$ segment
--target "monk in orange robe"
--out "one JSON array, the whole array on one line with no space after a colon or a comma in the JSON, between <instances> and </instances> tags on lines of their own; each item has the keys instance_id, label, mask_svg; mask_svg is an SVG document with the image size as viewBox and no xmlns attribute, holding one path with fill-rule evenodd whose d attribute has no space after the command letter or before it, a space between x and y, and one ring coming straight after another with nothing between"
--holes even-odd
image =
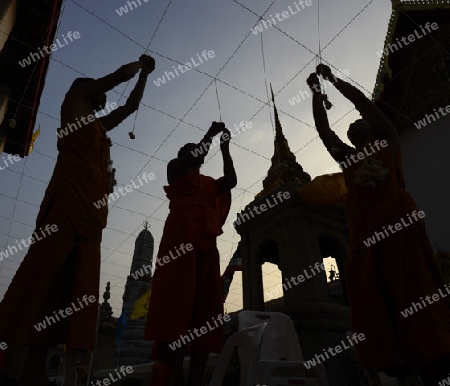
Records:
<instances>
[{"instance_id":1,"label":"monk in orange robe","mask_svg":"<svg viewBox=\"0 0 450 386\"><path fill-rule=\"evenodd\" d=\"M324 79L328 80L348 99L353 103L363 118L350 125L347 135L354 148L343 143L330 128L323 103L324 99L317 74L311 74L307 81L313 93L313 112L317 130L324 144L343 171L348 192L347 203L349 234L349 246L345 270L353 333L364 333L365 339L355 346L359 363L363 368L380 370L391 376L402 377L420 373L424 385L435 385L449 374L450 368L450 311L448 298L428 303L411 315L405 314L405 309L412 309L413 303L423 305L421 299L446 291L434 259L434 254L426 233L423 211L419 212L414 200L406 190L402 172L400 144L396 128L376 106L360 91L348 83L333 76L329 67L320 64L316 70Z\"/></svg>"},{"instance_id":2,"label":"monk in orange robe","mask_svg":"<svg viewBox=\"0 0 450 386\"><path fill-rule=\"evenodd\" d=\"M14 379L22 386L48 385L45 375L45 358L49 346L65 344L67 348L66 355L65 386L74 386L77 357L78 352L94 350L99 299L100 249L102 230L106 226L108 209L107 205L97 207L93 205L113 191L115 182L110 160L110 150L111 142L105 133L115 127L138 108L149 75L154 69L154 59L144 54L140 60L123 66L115 72L97 80L85 78L76 79L67 93L61 107L61 127L58 131L58 158L36 221L36 234L39 238L34 240L0 304L0 340L4 340L8 346L3 370L12 384ZM106 92L133 77L141 69L139 79L125 105L114 110L108 115L96 118L96 111L104 110L106 103ZM52 225L57 231L42 237L42 232Z\"/></svg>"},{"instance_id":3,"label":"monk in orange robe","mask_svg":"<svg viewBox=\"0 0 450 386\"><path fill-rule=\"evenodd\" d=\"M230 132L226 129L224 124L213 122L212 126L199 144L189 143L181 148L176 159L171 160L168 164L167 172L169 185L164 188L170 201L170 212L166 221L156 263L146 327L146 339L154 341L153 356L156 361L152 378L152 385L169 385L169 378L163 380L163 368L170 372L173 385L184 386L183 363L186 343L191 345L191 358L188 385L195 386L202 384L204 370L209 353L216 353L221 351L223 340L223 296L220 278L220 264L219 255L216 245L216 239L222 232L221 228L227 217L231 202L231 189L236 186L236 175L229 151ZM213 137L223 131L220 144L224 165L224 176L216 180L201 174L199 170L209 149Z\"/></svg>"}]
</instances>

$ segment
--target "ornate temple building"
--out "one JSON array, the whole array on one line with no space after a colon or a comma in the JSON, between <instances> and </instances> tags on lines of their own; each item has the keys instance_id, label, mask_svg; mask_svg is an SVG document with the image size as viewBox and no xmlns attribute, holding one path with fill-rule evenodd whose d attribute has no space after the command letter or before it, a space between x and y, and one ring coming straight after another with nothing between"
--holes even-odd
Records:
<instances>
[{"instance_id":1,"label":"ornate temple building","mask_svg":"<svg viewBox=\"0 0 450 386\"><path fill-rule=\"evenodd\" d=\"M374 102L396 126L400 135L403 163L403 168L406 186L421 210L426 214L425 220L430 241L438 249L450 251L450 239L448 231L448 219L450 215L450 205L448 205L448 166L450 159L448 144L450 140L450 65L450 3L445 0L407 1L392 0L393 8L373 95Z\"/></svg>"},{"instance_id":2,"label":"ornate temple building","mask_svg":"<svg viewBox=\"0 0 450 386\"><path fill-rule=\"evenodd\" d=\"M129 276L128 276L123 297L123 311L125 315L126 325L123 331L121 339L116 351L117 367L123 366L144 364L150 362L151 348L151 343L144 339L146 316L131 320L131 316L135 302L145 293L151 288L152 268L153 264L154 240L152 235L148 229L148 223L146 222L143 229L138 236L135 243L135 248Z\"/></svg>"}]
</instances>

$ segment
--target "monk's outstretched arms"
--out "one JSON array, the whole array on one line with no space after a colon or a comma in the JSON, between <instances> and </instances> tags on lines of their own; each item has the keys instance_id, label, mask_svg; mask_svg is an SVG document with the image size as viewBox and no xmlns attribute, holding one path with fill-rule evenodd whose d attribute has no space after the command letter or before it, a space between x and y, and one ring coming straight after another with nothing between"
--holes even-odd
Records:
<instances>
[{"instance_id":1,"label":"monk's outstretched arms","mask_svg":"<svg viewBox=\"0 0 450 386\"><path fill-rule=\"evenodd\" d=\"M222 132L225 128L224 123L218 122L213 122L211 126L201 141L193 148L188 152L182 156L174 159L169 162L168 167L168 176L184 174L186 171L199 163L203 163L211 145L213 137Z\"/></svg>"},{"instance_id":2,"label":"monk's outstretched arms","mask_svg":"<svg viewBox=\"0 0 450 386\"><path fill-rule=\"evenodd\" d=\"M155 69L155 62L153 58L143 55L141 59L144 63L142 69L135 87L129 96L126 103L122 106L113 111L105 117L100 118L100 121L107 131L111 130L117 126L130 115L137 110L143 95L147 80L148 75Z\"/></svg>"},{"instance_id":3,"label":"monk's outstretched arms","mask_svg":"<svg viewBox=\"0 0 450 386\"><path fill-rule=\"evenodd\" d=\"M129 80L135 76L137 72L141 69L144 63L144 62L140 60L122 66L116 71L101 78L85 83L79 85L69 92L70 96L81 98L88 100L106 93L121 83Z\"/></svg>"},{"instance_id":4,"label":"monk's outstretched arms","mask_svg":"<svg viewBox=\"0 0 450 386\"><path fill-rule=\"evenodd\" d=\"M221 138L221 144L220 146L223 158L224 168L224 176L222 184L220 188L220 193L225 193L229 191L234 188L237 184L237 178L235 170L229 149L229 142L231 138L230 130L224 128Z\"/></svg>"},{"instance_id":5,"label":"monk's outstretched arms","mask_svg":"<svg viewBox=\"0 0 450 386\"><path fill-rule=\"evenodd\" d=\"M371 127L380 139L385 139L392 145L399 145L399 140L397 130L390 120L379 110L377 106L358 89L349 83L332 75L331 70L328 66L322 64L317 67L317 73L321 75L325 79L329 80L346 98L352 102L360 113L362 117Z\"/></svg>"},{"instance_id":6,"label":"monk's outstretched arms","mask_svg":"<svg viewBox=\"0 0 450 386\"><path fill-rule=\"evenodd\" d=\"M307 82L313 94L312 98L313 114L316 126L319 136L330 154L338 163L345 159L345 156L353 152L353 148L342 142L336 134L331 130L325 108L323 104L323 99L324 97L320 90L320 83L317 74L313 73L308 77Z\"/></svg>"}]
</instances>

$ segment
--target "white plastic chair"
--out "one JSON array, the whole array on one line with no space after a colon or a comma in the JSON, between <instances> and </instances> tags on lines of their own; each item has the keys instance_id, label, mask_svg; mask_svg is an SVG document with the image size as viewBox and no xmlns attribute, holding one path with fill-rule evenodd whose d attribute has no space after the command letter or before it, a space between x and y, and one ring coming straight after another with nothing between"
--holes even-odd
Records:
<instances>
[{"instance_id":1,"label":"white plastic chair","mask_svg":"<svg viewBox=\"0 0 450 386\"><path fill-rule=\"evenodd\" d=\"M260 356L260 351L263 338L267 323L262 323L250 327L241 329L230 337L225 344L221 354L216 363L214 371L211 379L210 386L221 386L227 369L228 364L234 348L238 347L247 353L244 359L241 355L241 367L240 386L254 386L255 382L258 363Z\"/></svg>"},{"instance_id":2,"label":"white plastic chair","mask_svg":"<svg viewBox=\"0 0 450 386\"><path fill-rule=\"evenodd\" d=\"M274 386L280 384L283 380L286 384L288 380L293 380L304 381L306 385L328 386L327 378L324 366L322 364L318 364L312 368L308 369L304 366L305 362L294 325L290 317L284 314L275 312L243 311L239 313L239 328L244 330L252 326L260 324L264 322L268 323L264 334L260 352L260 359L257 368L257 382L261 385ZM249 354L243 353L242 358Z\"/></svg>"}]
</instances>

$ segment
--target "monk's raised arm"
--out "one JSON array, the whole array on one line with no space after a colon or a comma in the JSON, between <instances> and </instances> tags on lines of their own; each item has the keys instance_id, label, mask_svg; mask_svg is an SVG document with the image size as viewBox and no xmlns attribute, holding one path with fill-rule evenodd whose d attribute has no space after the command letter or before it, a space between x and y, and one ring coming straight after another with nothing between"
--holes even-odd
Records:
<instances>
[{"instance_id":1,"label":"monk's raised arm","mask_svg":"<svg viewBox=\"0 0 450 386\"><path fill-rule=\"evenodd\" d=\"M213 122L211 126L201 141L197 144L193 143L191 144L187 144L181 148L178 154L178 157L172 160L168 164L168 178L170 181L171 176L184 174L191 168L201 165L209 150L213 137L222 132L225 128L225 124L220 122Z\"/></svg>"},{"instance_id":2,"label":"monk's raised arm","mask_svg":"<svg viewBox=\"0 0 450 386\"><path fill-rule=\"evenodd\" d=\"M224 176L222 184L220 188L220 193L225 193L229 191L234 188L237 184L237 178L235 170L229 149L229 142L231 138L230 130L226 129L222 132L221 140L221 144L220 146L223 158L224 168Z\"/></svg>"},{"instance_id":3,"label":"monk's raised arm","mask_svg":"<svg viewBox=\"0 0 450 386\"><path fill-rule=\"evenodd\" d=\"M321 74L326 79L330 81L346 98L352 102L360 113L362 117L371 127L377 136L381 139L385 139L392 145L399 144L399 140L397 130L390 120L379 110L377 106L358 89L349 83L333 76L329 67L325 65L319 65L317 68L317 73Z\"/></svg>"},{"instance_id":4,"label":"monk's raised arm","mask_svg":"<svg viewBox=\"0 0 450 386\"><path fill-rule=\"evenodd\" d=\"M71 96L90 100L93 98L104 94L115 87L119 84L127 81L134 77L138 71L142 68L143 62L140 60L122 66L116 71L101 78L92 80L92 81L81 84L69 91Z\"/></svg>"},{"instance_id":5,"label":"monk's raised arm","mask_svg":"<svg viewBox=\"0 0 450 386\"><path fill-rule=\"evenodd\" d=\"M331 156L338 162L342 162L345 158L346 155L350 154L354 149L346 144L331 130L325 108L323 104L323 95L320 90L320 84L317 76L314 72L308 78L307 82L313 94L312 99L313 114L317 131L321 139Z\"/></svg>"},{"instance_id":6,"label":"monk's raised arm","mask_svg":"<svg viewBox=\"0 0 450 386\"><path fill-rule=\"evenodd\" d=\"M133 90L124 105L111 112L111 113L104 117L100 118L100 121L107 131L111 130L117 126L130 115L137 110L143 95L147 80L148 75L155 69L155 60L149 56L143 55L141 59L144 63L138 80Z\"/></svg>"}]
</instances>

